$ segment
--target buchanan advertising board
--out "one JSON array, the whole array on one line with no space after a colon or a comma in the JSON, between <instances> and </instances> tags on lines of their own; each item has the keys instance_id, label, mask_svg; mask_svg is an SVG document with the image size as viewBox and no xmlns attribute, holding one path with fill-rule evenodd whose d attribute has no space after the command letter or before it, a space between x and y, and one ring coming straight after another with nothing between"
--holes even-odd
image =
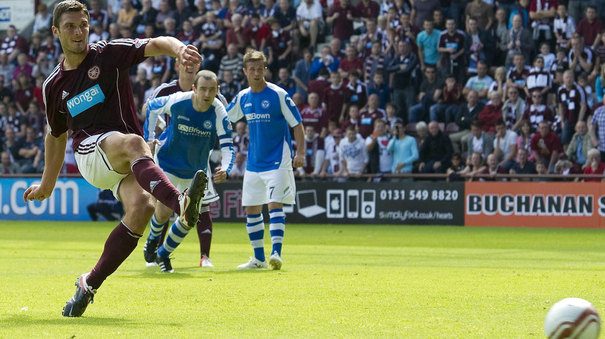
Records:
<instances>
[{"instance_id":1,"label":"buchanan advertising board","mask_svg":"<svg viewBox=\"0 0 605 339\"><path fill-rule=\"evenodd\" d=\"M431 225L463 225L464 219L463 215L464 183L395 182L389 183L348 182L344 183L334 182L297 182L296 205L284 207L289 222L329 223L390 224ZM241 204L241 183L232 182L214 186L222 198L215 204L211 205L211 214L213 219L227 221L242 221L245 217Z\"/></svg>"},{"instance_id":2,"label":"buchanan advertising board","mask_svg":"<svg viewBox=\"0 0 605 339\"><path fill-rule=\"evenodd\" d=\"M494 183L468 182L465 187L465 226L504 226L537 227L599 228L605 228L605 187L601 183L539 182L520 182Z\"/></svg>"}]
</instances>

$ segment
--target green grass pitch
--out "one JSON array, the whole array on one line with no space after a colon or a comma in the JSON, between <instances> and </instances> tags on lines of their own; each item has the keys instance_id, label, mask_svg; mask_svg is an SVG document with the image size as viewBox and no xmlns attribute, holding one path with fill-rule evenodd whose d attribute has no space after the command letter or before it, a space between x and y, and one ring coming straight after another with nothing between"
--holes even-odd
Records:
<instances>
[{"instance_id":1,"label":"green grass pitch","mask_svg":"<svg viewBox=\"0 0 605 339\"><path fill-rule=\"evenodd\" d=\"M209 271L198 269L198 242L196 233L191 235L174 254L175 275L159 274L157 268L145 269L142 257L142 240L134 253L104 284L82 318L62 318L61 311L64 303L73 294L75 277L90 269L100 254L105 240L114 223L54 223L1 221L0 229L0 338L49 337L317 337L511 338L543 337L543 319L549 307L560 298L575 296L590 300L605 316L605 233L600 230L434 227L323 225L288 225L284 246L284 265L282 271L237 272L235 266L247 260L251 252L243 224L216 223L212 251L215 270Z\"/></svg>"}]
</instances>

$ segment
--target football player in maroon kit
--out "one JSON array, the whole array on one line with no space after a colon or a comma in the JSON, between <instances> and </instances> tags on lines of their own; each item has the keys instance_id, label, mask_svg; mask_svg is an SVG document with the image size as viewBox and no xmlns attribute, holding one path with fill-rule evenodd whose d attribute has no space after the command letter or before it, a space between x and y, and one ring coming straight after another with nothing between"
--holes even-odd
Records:
<instances>
[{"instance_id":1,"label":"football player in maroon kit","mask_svg":"<svg viewBox=\"0 0 605 339\"><path fill-rule=\"evenodd\" d=\"M24 200L42 200L48 198L52 193L64 159L68 130L73 131L75 157L82 176L93 185L102 189L111 189L116 197L122 201L125 212L123 219L111 233L108 238L101 256L93 269L76 280L76 292L63 309L63 316L74 317L81 316L105 279L115 271L134 249L154 211L151 195L180 214L181 221L193 226L197 223L199 206L206 185L207 179L203 171L198 171L188 191L182 194L173 186L153 160L150 149L141 136L142 130L137 118L128 72L130 67L143 61L146 57L160 55L176 56L185 66L198 65L202 59L195 46L186 46L173 37L161 37L150 39L119 39L88 44L89 28L89 14L85 6L74 0L66 0L57 4L54 10L52 32L59 39L66 58L52 72L43 85L43 95L48 123L51 128L45 138L45 166L40 183L31 186L24 193Z\"/></svg>"}]
</instances>

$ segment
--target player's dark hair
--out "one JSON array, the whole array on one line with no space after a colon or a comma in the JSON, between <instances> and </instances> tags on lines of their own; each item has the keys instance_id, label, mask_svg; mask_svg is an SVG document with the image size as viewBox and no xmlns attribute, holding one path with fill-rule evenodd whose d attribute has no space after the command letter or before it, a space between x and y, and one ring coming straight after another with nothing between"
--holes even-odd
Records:
<instances>
[{"instance_id":1,"label":"player's dark hair","mask_svg":"<svg viewBox=\"0 0 605 339\"><path fill-rule=\"evenodd\" d=\"M90 16L88 10L85 5L75 0L64 0L57 4L54 9L53 14L53 25L59 29L61 16L65 13L72 12L82 12L86 15L89 20Z\"/></svg>"}]
</instances>

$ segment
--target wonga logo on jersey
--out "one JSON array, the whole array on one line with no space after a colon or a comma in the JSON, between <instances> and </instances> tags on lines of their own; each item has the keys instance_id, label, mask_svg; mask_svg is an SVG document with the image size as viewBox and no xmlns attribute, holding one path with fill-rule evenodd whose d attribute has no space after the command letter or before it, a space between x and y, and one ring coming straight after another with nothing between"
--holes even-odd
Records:
<instances>
[{"instance_id":1,"label":"wonga logo on jersey","mask_svg":"<svg viewBox=\"0 0 605 339\"><path fill-rule=\"evenodd\" d=\"M78 115L84 111L96 105L105 101L105 96L101 89L98 84L76 95L67 101L67 107L73 118Z\"/></svg>"}]
</instances>

